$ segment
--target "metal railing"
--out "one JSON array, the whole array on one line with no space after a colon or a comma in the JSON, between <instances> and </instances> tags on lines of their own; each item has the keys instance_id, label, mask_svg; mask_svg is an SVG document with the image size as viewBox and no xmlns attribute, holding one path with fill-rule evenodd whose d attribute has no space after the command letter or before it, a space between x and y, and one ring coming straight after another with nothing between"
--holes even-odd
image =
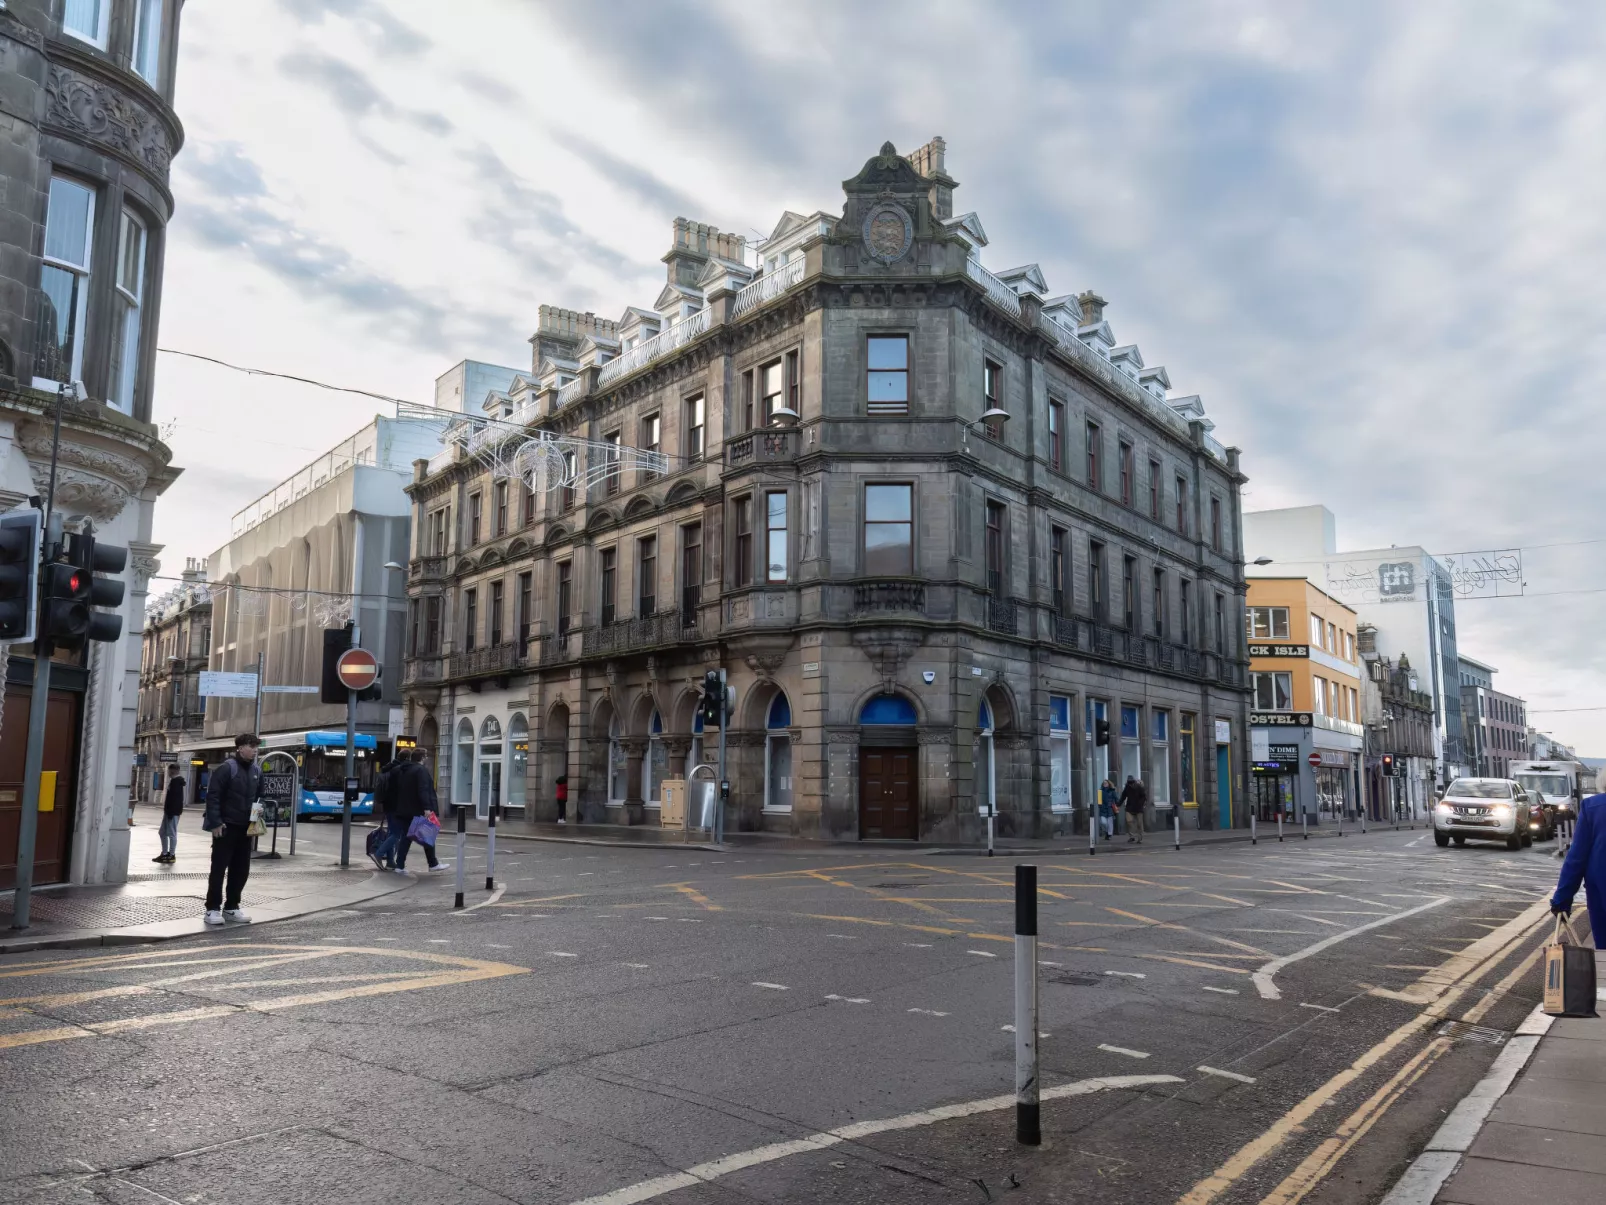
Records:
<instances>
[{"instance_id":1,"label":"metal railing","mask_svg":"<svg viewBox=\"0 0 1606 1205\"><path fill-rule=\"evenodd\" d=\"M909 612L923 615L926 611L926 587L925 582L896 580L856 582L854 589L853 609L856 614L876 614L888 612Z\"/></svg>"},{"instance_id":2,"label":"metal railing","mask_svg":"<svg viewBox=\"0 0 1606 1205\"><path fill-rule=\"evenodd\" d=\"M554 404L554 409L560 409L576 400L581 394L583 387L583 382L579 377L560 387L557 392ZM604 370L608 367L604 364Z\"/></svg>"},{"instance_id":3,"label":"metal railing","mask_svg":"<svg viewBox=\"0 0 1606 1205\"><path fill-rule=\"evenodd\" d=\"M545 666L561 663L573 659L576 655L573 650L574 640L579 629L572 629L563 633L548 633L533 638L532 643L536 648L534 660L540 665Z\"/></svg>"},{"instance_id":4,"label":"metal railing","mask_svg":"<svg viewBox=\"0 0 1606 1205\"><path fill-rule=\"evenodd\" d=\"M527 661L524 647L514 642L505 643L453 654L446 659L444 678L454 679L510 672Z\"/></svg>"},{"instance_id":5,"label":"metal railing","mask_svg":"<svg viewBox=\"0 0 1606 1205\"><path fill-rule=\"evenodd\" d=\"M733 316L758 307L779 296L801 281L804 273L805 261L803 255L798 255L787 263L759 277L738 291L731 306Z\"/></svg>"},{"instance_id":6,"label":"metal railing","mask_svg":"<svg viewBox=\"0 0 1606 1205\"><path fill-rule=\"evenodd\" d=\"M642 649L679 642L682 637L682 612L676 608L583 629L581 655L588 656Z\"/></svg>"},{"instance_id":7,"label":"metal railing","mask_svg":"<svg viewBox=\"0 0 1606 1205\"><path fill-rule=\"evenodd\" d=\"M1002 634L1015 635L1018 627L1017 606L1014 600L988 596L986 621L988 629Z\"/></svg>"},{"instance_id":8,"label":"metal railing","mask_svg":"<svg viewBox=\"0 0 1606 1205\"><path fill-rule=\"evenodd\" d=\"M709 308L705 307L663 330L657 335L625 351L602 366L597 378L598 386L608 384L675 350L710 329L711 315Z\"/></svg>"}]
</instances>

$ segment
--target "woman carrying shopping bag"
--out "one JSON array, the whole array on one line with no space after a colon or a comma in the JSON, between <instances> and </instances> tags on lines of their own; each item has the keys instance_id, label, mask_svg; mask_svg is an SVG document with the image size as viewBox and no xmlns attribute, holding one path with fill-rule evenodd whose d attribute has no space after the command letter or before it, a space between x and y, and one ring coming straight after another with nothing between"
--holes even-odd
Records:
<instances>
[{"instance_id":1,"label":"woman carrying shopping bag","mask_svg":"<svg viewBox=\"0 0 1606 1205\"><path fill-rule=\"evenodd\" d=\"M1105 840L1112 839L1114 834L1114 823L1119 795L1112 780L1106 777L1100 786L1100 799L1099 808L1100 824Z\"/></svg>"}]
</instances>

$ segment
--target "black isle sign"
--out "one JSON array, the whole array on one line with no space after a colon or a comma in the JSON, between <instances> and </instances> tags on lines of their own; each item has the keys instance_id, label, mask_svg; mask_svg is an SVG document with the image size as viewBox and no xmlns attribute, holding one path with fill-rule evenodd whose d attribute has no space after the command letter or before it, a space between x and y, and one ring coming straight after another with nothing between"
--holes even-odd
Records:
<instances>
[{"instance_id":1,"label":"black isle sign","mask_svg":"<svg viewBox=\"0 0 1606 1205\"><path fill-rule=\"evenodd\" d=\"M1310 648L1308 644L1262 644L1250 643L1249 648L1249 656L1253 658L1310 658Z\"/></svg>"}]
</instances>

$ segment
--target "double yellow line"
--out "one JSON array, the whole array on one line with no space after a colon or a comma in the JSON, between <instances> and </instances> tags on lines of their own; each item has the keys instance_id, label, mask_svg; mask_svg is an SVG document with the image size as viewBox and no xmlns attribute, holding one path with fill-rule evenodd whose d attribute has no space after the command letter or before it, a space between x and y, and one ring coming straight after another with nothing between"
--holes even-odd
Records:
<instances>
[{"instance_id":1,"label":"double yellow line","mask_svg":"<svg viewBox=\"0 0 1606 1205\"><path fill-rule=\"evenodd\" d=\"M1416 1016L1404 1023L1311 1093L1177 1201L1177 1205L1207 1205L1236 1184L1249 1171L1299 1133L1317 1113L1412 1038L1440 1022L1477 981L1507 958L1548 915L1548 902L1539 902L1424 976L1403 993L1376 991L1379 996L1428 1005ZM1261 1205L1290 1205L1302 1199L1450 1045L1446 1039L1437 1039L1405 1064L1262 1201ZM1527 971L1533 960L1525 960L1463 1018L1471 1022L1483 1016Z\"/></svg>"}]
</instances>

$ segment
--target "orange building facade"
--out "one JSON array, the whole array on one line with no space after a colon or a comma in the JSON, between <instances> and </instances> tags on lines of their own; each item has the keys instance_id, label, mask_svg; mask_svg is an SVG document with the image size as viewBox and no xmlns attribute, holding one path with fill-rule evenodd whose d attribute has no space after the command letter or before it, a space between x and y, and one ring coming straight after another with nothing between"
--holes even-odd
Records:
<instances>
[{"instance_id":1,"label":"orange building facade","mask_svg":"<svg viewBox=\"0 0 1606 1205\"><path fill-rule=\"evenodd\" d=\"M1312 824L1357 817L1362 804L1360 762L1364 731L1361 719L1361 666L1356 642L1357 613L1302 577L1250 576L1245 619L1251 674L1251 805L1262 820L1306 818Z\"/></svg>"}]
</instances>

